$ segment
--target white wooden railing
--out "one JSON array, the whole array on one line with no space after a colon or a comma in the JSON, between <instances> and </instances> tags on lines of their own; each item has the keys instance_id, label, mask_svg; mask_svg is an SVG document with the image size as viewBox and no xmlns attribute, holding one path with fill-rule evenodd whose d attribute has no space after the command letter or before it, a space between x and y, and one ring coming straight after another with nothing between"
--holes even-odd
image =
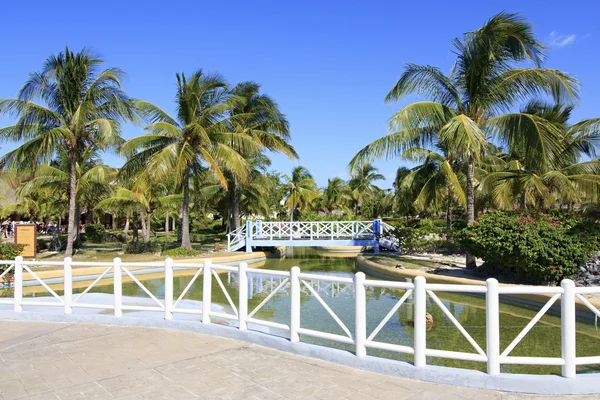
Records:
<instances>
[{"instance_id":1,"label":"white wooden railing","mask_svg":"<svg viewBox=\"0 0 600 400\"><path fill-rule=\"evenodd\" d=\"M248 330L248 323L286 330L292 343L299 342L303 335L354 345L356 356L365 356L369 348L414 355L414 367L421 368L426 366L428 356L487 363L487 374L498 375L502 364L547 365L561 366L564 378L575 378L577 365L600 364L600 345L596 356L576 357L576 298L595 315L600 317L600 311L582 295L600 292L600 288L578 287L570 280L563 280L560 287L518 286L499 286L496 279L488 279L485 286L427 283L424 277L416 277L413 282L401 282L366 279L365 273L357 272L353 278L300 272L300 268L294 267L289 271L280 271L248 268L244 261L237 266L213 265L209 258L201 264L175 263L170 257L163 262L143 263L127 263L117 258L112 262L73 262L69 257L62 261L47 262L27 261L18 256L14 261L1 261L7 268L0 277L14 273L14 279L10 286L14 289L12 298L0 298L0 304L11 304L16 314L29 306L60 307L69 315L77 307L113 310L115 318L122 318L124 310L161 312L166 320L172 320L177 313L201 315L202 323L211 323L211 316L236 321L239 330ZM511 356L513 350L559 299L561 303L561 357ZM525 295L530 294L548 294L549 300L503 351L500 347L500 295ZM486 299L486 351L479 345L438 297L439 292L453 292L484 295ZM473 347L474 352L461 352L427 348L426 306L428 297L438 307ZM412 346L394 344L375 340L385 325L409 297L414 302L414 336ZM353 289L355 318L353 330L335 313L315 288L314 281L341 285ZM373 288L382 288L406 291L371 333L367 330L366 291ZM301 293L312 295L343 331L342 335L301 327L300 308ZM288 324L258 319L257 312L276 295L287 295L288 285L291 310ZM248 310L248 275L276 277L277 286L271 284L271 292L252 310ZM135 276L140 267L157 269L165 275L164 299L158 298ZM72 267L101 267L106 269L80 294L73 297ZM154 304L147 306L123 304L122 276L128 277L150 297ZM85 303L85 296L100 280L112 278L114 289L113 304ZM36 272L35 266L61 266L64 296L59 296ZM53 298L52 302L23 296L23 272L28 272ZM202 307L190 308L180 303L201 274L212 279L202 279ZM195 274L176 300L173 294L173 278L175 271L192 270ZM231 311L211 311L213 278L225 296ZM234 302L217 271L227 271L229 276L237 274L238 303Z\"/></svg>"},{"instance_id":2,"label":"white wooden railing","mask_svg":"<svg viewBox=\"0 0 600 400\"><path fill-rule=\"evenodd\" d=\"M227 234L227 242L228 240L227 247L228 251L235 251L245 246L246 236L246 225L242 225L241 227Z\"/></svg>"},{"instance_id":3,"label":"white wooden railing","mask_svg":"<svg viewBox=\"0 0 600 400\"><path fill-rule=\"evenodd\" d=\"M296 221L292 222L288 221L278 221L276 222L263 222L259 224L254 223L252 235L254 239L307 239L332 239L346 238L350 239L369 238L374 238L373 221L324 221L312 222Z\"/></svg>"}]
</instances>

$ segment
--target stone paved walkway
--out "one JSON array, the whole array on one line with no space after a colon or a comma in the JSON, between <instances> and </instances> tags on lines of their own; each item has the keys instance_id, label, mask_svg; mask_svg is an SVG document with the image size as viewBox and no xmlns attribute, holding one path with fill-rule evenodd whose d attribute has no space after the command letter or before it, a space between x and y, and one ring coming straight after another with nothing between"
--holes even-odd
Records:
<instances>
[{"instance_id":1,"label":"stone paved walkway","mask_svg":"<svg viewBox=\"0 0 600 400\"><path fill-rule=\"evenodd\" d=\"M277 351L243 342L206 335L160 329L63 323L2 321L0 325L0 399L99 399L112 398L135 399L352 399L428 399L476 399L557 398L549 396L528 396L440 385L371 373ZM568 399L592 399L592 396L576 396Z\"/></svg>"}]
</instances>

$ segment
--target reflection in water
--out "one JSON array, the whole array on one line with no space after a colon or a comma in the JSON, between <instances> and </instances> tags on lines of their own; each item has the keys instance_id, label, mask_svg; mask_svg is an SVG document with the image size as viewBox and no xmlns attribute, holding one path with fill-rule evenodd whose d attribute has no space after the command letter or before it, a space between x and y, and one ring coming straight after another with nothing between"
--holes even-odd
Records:
<instances>
[{"instance_id":1,"label":"reflection in water","mask_svg":"<svg viewBox=\"0 0 600 400\"><path fill-rule=\"evenodd\" d=\"M269 259L264 264L264 269L289 271L293 266L299 266L303 272L312 272L351 278L356 271L353 255L345 258L336 253L330 257L325 253L306 248L295 248L283 258ZM440 300L484 351L486 343L485 300L483 296L436 292ZM512 352L510 356L530 356L561 357L560 320L556 313L550 312L541 319ZM428 297L427 308L435 323L427 333L427 347L431 349L472 352L477 352L436 304ZM316 280L306 280L306 284L318 293L352 333L354 329L354 308L353 289L351 284L324 282ZM344 331L327 312L306 286L301 285L301 327L342 335ZM413 345L413 305L410 297L376 336L375 341L408 346ZM541 306L525 306L502 302L501 307L501 352L505 349L539 310ZM373 331L404 294L404 290L367 287L367 337ZM288 325L290 316L289 281L253 317ZM276 288L283 282L282 278L249 273L249 301L248 308L249 314ZM600 352L600 335L592 320L579 320L577 327L577 356L597 356ZM503 365L502 372L521 373L560 373L560 367ZM485 363L429 358L428 364L485 370ZM238 301L238 274L221 271L220 277L235 305ZM150 279L140 274L139 279L157 298L164 298L164 278L155 276ZM195 271L177 271L174 278L174 298L178 298L193 277ZM212 301L224 307L227 312L232 313L231 307L218 285L213 280ZM412 356L369 348L367 354L392 359L412 361ZM123 292L124 296L148 297L136 282L123 282ZM202 276L199 276L186 294L185 299L202 300ZM325 340L302 336L303 341L354 351L351 346ZM112 285L95 286L92 292L112 293ZM287 331L268 328L272 334L287 336ZM581 370L600 371L600 366L583 366ZM255 326L249 328L264 329Z\"/></svg>"}]
</instances>

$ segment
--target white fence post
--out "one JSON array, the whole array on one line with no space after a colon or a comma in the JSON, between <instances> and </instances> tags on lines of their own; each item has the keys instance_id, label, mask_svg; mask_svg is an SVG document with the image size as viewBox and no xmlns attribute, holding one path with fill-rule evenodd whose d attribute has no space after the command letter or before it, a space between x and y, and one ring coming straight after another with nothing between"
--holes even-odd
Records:
<instances>
[{"instance_id":1,"label":"white fence post","mask_svg":"<svg viewBox=\"0 0 600 400\"><path fill-rule=\"evenodd\" d=\"M494 278L486 279L486 345L488 362L487 360L487 372L491 375L500 375L500 346L499 297L498 281Z\"/></svg>"},{"instance_id":2,"label":"white fence post","mask_svg":"<svg viewBox=\"0 0 600 400\"><path fill-rule=\"evenodd\" d=\"M122 280L121 259L118 257L113 259L113 271L114 293L114 317L122 317Z\"/></svg>"},{"instance_id":3,"label":"white fence post","mask_svg":"<svg viewBox=\"0 0 600 400\"><path fill-rule=\"evenodd\" d=\"M18 255L15 259L14 270L14 312L21 312L22 310L23 284L23 265L22 267L23 257Z\"/></svg>"},{"instance_id":4,"label":"white fence post","mask_svg":"<svg viewBox=\"0 0 600 400\"><path fill-rule=\"evenodd\" d=\"M72 264L71 266L72 260L71 256L64 259L64 297L63 295L64 303L64 310L65 314L72 314Z\"/></svg>"},{"instance_id":5,"label":"white fence post","mask_svg":"<svg viewBox=\"0 0 600 400\"><path fill-rule=\"evenodd\" d=\"M560 283L564 291L561 300L561 333L562 357L565 363L562 367L562 376L568 378L576 378L576 312L575 289L575 285L573 281L569 279L565 279Z\"/></svg>"},{"instance_id":6,"label":"white fence post","mask_svg":"<svg viewBox=\"0 0 600 400\"><path fill-rule=\"evenodd\" d=\"M202 323L206 324L210 323L210 317L211 301L212 297L211 293L212 273L212 260L207 258L204 262L203 277L203 292L202 315Z\"/></svg>"},{"instance_id":7,"label":"white fence post","mask_svg":"<svg viewBox=\"0 0 600 400\"><path fill-rule=\"evenodd\" d=\"M172 320L173 316L172 310L173 306L173 259L169 257L165 261L165 320Z\"/></svg>"},{"instance_id":8,"label":"white fence post","mask_svg":"<svg viewBox=\"0 0 600 400\"><path fill-rule=\"evenodd\" d=\"M356 348L355 352L356 356L362 357L366 356L366 348L365 344L366 340L366 292L364 284L366 277L363 272L357 272L354 277L355 301L355 344Z\"/></svg>"},{"instance_id":9,"label":"white fence post","mask_svg":"<svg viewBox=\"0 0 600 400\"><path fill-rule=\"evenodd\" d=\"M414 359L414 366L418 368L425 367L426 365L426 358L425 354L426 346L426 291L425 287L426 283L426 279L422 276L417 276L414 280Z\"/></svg>"},{"instance_id":10,"label":"white fence post","mask_svg":"<svg viewBox=\"0 0 600 400\"><path fill-rule=\"evenodd\" d=\"M241 262L239 266L238 273L238 292L239 296L238 303L238 326L240 330L247 330L247 325L246 320L248 312L248 290L247 263Z\"/></svg>"},{"instance_id":11,"label":"white fence post","mask_svg":"<svg viewBox=\"0 0 600 400\"><path fill-rule=\"evenodd\" d=\"M300 327L300 282L299 278L300 268L296 266L291 268L290 275L290 281L291 287L290 292L291 306L290 337L290 341L293 343L300 342L299 337L298 330Z\"/></svg>"}]
</instances>

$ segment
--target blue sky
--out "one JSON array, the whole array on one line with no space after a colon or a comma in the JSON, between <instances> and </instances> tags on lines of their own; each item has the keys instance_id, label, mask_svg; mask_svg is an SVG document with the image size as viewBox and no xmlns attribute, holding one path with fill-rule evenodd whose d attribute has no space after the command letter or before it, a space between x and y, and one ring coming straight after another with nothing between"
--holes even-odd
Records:
<instances>
[{"instance_id":1,"label":"blue sky","mask_svg":"<svg viewBox=\"0 0 600 400\"><path fill-rule=\"evenodd\" d=\"M169 1L58 1L50 7L46 1L6 2L2 8L3 35L0 40L0 98L14 97L31 72L39 70L46 57L63 49L66 45L75 50L89 46L104 57L107 66L119 67L128 73L123 86L129 95L152 102L172 112L176 71L190 73L198 68L221 73L232 83L253 80L261 84L263 91L275 98L290 120L293 142L301 158L297 163L280 156L273 156L273 168L287 172L296 164L306 165L320 185L325 185L328 177L339 176L347 178L347 164L354 154L371 141L385 134L388 118L403 104L383 104L383 98L395 82L407 62L436 65L448 72L452 63L451 40L464 32L479 27L492 15L503 10L520 13L533 24L536 34L549 46L547 66L571 73L583 83L580 105L574 114L574 120L600 116L600 81L598 71L600 60L600 26L597 22L600 5L596 0L566 2L553 0L503 1L330 1ZM399 160L383 160L375 164L390 181L380 186L389 187L398 166L407 164ZM126 126L123 136L130 138L142 133L142 127ZM120 166L123 160L108 154L105 161L113 166ZM11 123L6 117L0 119L1 126ZM2 153L15 146L2 144Z\"/></svg>"}]
</instances>

